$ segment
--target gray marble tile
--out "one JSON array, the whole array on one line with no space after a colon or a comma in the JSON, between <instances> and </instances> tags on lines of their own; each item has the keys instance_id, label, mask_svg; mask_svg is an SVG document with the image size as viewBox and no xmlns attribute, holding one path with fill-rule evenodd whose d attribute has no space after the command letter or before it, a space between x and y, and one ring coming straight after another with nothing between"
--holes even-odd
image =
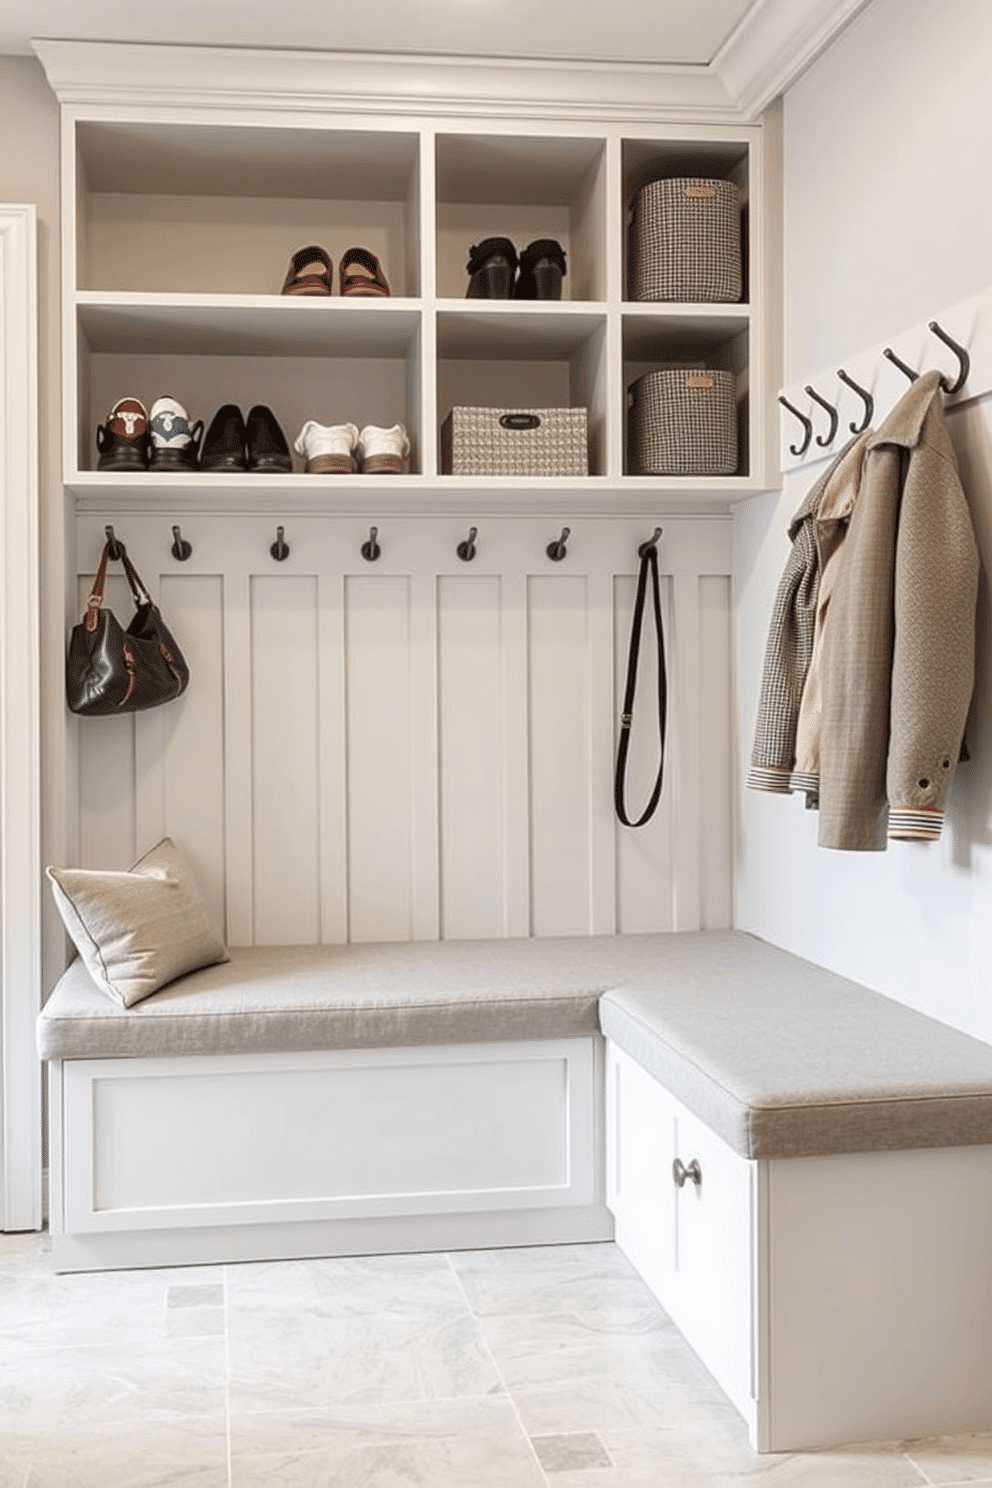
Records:
<instances>
[{"instance_id":1,"label":"gray marble tile","mask_svg":"<svg viewBox=\"0 0 992 1488\"><path fill-rule=\"evenodd\" d=\"M223 1339L158 1340L148 1345L72 1347L26 1351L18 1360L8 1359L0 1371L0 1432L19 1436L51 1433L61 1435L75 1430L146 1421L222 1415L226 1407L226 1359Z\"/></svg>"},{"instance_id":2,"label":"gray marble tile","mask_svg":"<svg viewBox=\"0 0 992 1488\"><path fill-rule=\"evenodd\" d=\"M149 1340L164 1337L166 1284L156 1273L138 1272L91 1273L71 1276L47 1275L29 1272L0 1273L0 1360L9 1357L12 1347L18 1353L28 1349L119 1343L128 1339Z\"/></svg>"},{"instance_id":3,"label":"gray marble tile","mask_svg":"<svg viewBox=\"0 0 992 1488\"><path fill-rule=\"evenodd\" d=\"M171 1309L183 1309L208 1307L215 1308L224 1306L224 1283L198 1283L175 1283L168 1285L166 1293L166 1306Z\"/></svg>"},{"instance_id":4,"label":"gray marble tile","mask_svg":"<svg viewBox=\"0 0 992 1488\"><path fill-rule=\"evenodd\" d=\"M224 1417L184 1421L180 1424L147 1421L89 1430L83 1428L52 1434L48 1442L37 1449L25 1488L228 1488L227 1439Z\"/></svg>"},{"instance_id":5,"label":"gray marble tile","mask_svg":"<svg viewBox=\"0 0 992 1488\"><path fill-rule=\"evenodd\" d=\"M951 1437L945 1436L902 1442L900 1447L933 1485L992 1483L992 1432Z\"/></svg>"},{"instance_id":6,"label":"gray marble tile","mask_svg":"<svg viewBox=\"0 0 992 1488\"><path fill-rule=\"evenodd\" d=\"M450 1259L474 1311L483 1317L509 1313L552 1314L567 1312L610 1314L618 1318L629 1315L665 1317L656 1300L616 1246L608 1242L579 1245L536 1247L507 1250L453 1253Z\"/></svg>"},{"instance_id":7,"label":"gray marble tile","mask_svg":"<svg viewBox=\"0 0 992 1488\"><path fill-rule=\"evenodd\" d=\"M223 1337L226 1332L226 1313L222 1307L197 1307L193 1308L183 1308L168 1312L166 1316L165 1333L168 1338Z\"/></svg>"},{"instance_id":8,"label":"gray marble tile","mask_svg":"<svg viewBox=\"0 0 992 1488\"><path fill-rule=\"evenodd\" d=\"M385 1312L377 1318L338 1314L335 1308L267 1309L253 1317L240 1312L228 1312L228 1335L231 1409L235 1414L270 1409L485 1395L501 1391L501 1381L478 1326L463 1307L415 1310L408 1304L404 1312Z\"/></svg>"},{"instance_id":9,"label":"gray marble tile","mask_svg":"<svg viewBox=\"0 0 992 1488\"><path fill-rule=\"evenodd\" d=\"M441 1306L468 1311L464 1296L445 1256L438 1254L336 1258L230 1266L227 1275L227 1304L233 1315L241 1309L257 1314L260 1308L278 1309L319 1307L342 1316L379 1316L383 1314L416 1314Z\"/></svg>"},{"instance_id":10,"label":"gray marble tile","mask_svg":"<svg viewBox=\"0 0 992 1488\"><path fill-rule=\"evenodd\" d=\"M370 1411L350 1407L328 1412L288 1412L235 1423L232 1433L232 1488L422 1488L546 1488L546 1481L509 1403L503 1398L396 1405Z\"/></svg>"},{"instance_id":11,"label":"gray marble tile","mask_svg":"<svg viewBox=\"0 0 992 1488\"><path fill-rule=\"evenodd\" d=\"M547 1473L588 1471L595 1468L613 1468L613 1464L600 1439L594 1432L579 1432L562 1435L554 1435L532 1438L531 1443L542 1469Z\"/></svg>"},{"instance_id":12,"label":"gray marble tile","mask_svg":"<svg viewBox=\"0 0 992 1488\"><path fill-rule=\"evenodd\" d=\"M51 1238L47 1232L0 1234L0 1282L7 1274L50 1274L52 1269L51 1260Z\"/></svg>"}]
</instances>

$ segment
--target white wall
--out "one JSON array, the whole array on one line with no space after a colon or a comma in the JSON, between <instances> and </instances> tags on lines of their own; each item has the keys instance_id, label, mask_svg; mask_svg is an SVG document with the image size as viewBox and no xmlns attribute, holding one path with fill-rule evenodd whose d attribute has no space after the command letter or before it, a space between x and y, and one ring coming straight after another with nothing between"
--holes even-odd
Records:
<instances>
[{"instance_id":1,"label":"white wall","mask_svg":"<svg viewBox=\"0 0 992 1488\"><path fill-rule=\"evenodd\" d=\"M992 284L992 5L982 0L873 0L785 98L785 386L847 358ZM736 921L745 928L992 1041L992 782L988 587L983 578L979 609L978 685L967 736L973 759L958 770L940 844L893 843L884 854L836 853L816 847L817 818L795 799L741 790ZM822 467L788 478L783 496L758 498L739 509L735 523L735 596L741 774L750 752L763 652L772 598L787 550L787 522ZM950 417L987 573L992 567L992 399L986 398Z\"/></svg>"}]
</instances>

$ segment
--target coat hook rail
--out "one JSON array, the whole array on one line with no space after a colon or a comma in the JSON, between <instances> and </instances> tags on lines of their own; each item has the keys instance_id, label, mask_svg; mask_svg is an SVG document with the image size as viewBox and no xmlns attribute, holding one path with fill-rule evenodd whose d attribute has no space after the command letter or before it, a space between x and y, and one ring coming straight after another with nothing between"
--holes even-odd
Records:
<instances>
[{"instance_id":1,"label":"coat hook rail","mask_svg":"<svg viewBox=\"0 0 992 1488\"><path fill-rule=\"evenodd\" d=\"M381 555L381 548L378 542L378 527L372 526L369 531L369 538L362 546L360 550L362 556L366 561L373 562L377 560Z\"/></svg>"},{"instance_id":2,"label":"coat hook rail","mask_svg":"<svg viewBox=\"0 0 992 1488\"><path fill-rule=\"evenodd\" d=\"M959 363L959 373L953 383L948 383L947 378L942 378L941 383L944 392L950 396L960 391L967 379L970 371L970 356L967 350L944 331L936 320L930 320L927 328L947 345L954 353Z\"/></svg>"},{"instance_id":3,"label":"coat hook rail","mask_svg":"<svg viewBox=\"0 0 992 1488\"><path fill-rule=\"evenodd\" d=\"M797 408L783 395L779 395L778 401L802 423L804 430L804 437L802 442L799 446L793 445L789 446L790 451L794 456L799 457L806 453L813 436L813 426L811 420Z\"/></svg>"},{"instance_id":4,"label":"coat hook rail","mask_svg":"<svg viewBox=\"0 0 992 1488\"><path fill-rule=\"evenodd\" d=\"M284 526L277 526L276 533L276 541L270 546L270 554L275 561L281 562L288 558L291 550L284 537Z\"/></svg>"},{"instance_id":5,"label":"coat hook rail","mask_svg":"<svg viewBox=\"0 0 992 1488\"><path fill-rule=\"evenodd\" d=\"M659 540L663 534L663 529L660 527L656 527L650 539L641 544L638 548L638 558L644 558L647 552L652 548L657 548Z\"/></svg>"},{"instance_id":6,"label":"coat hook rail","mask_svg":"<svg viewBox=\"0 0 992 1488\"><path fill-rule=\"evenodd\" d=\"M116 538L113 526L109 524L105 526L105 536L108 547L108 556L113 560L119 560L123 552L123 546Z\"/></svg>"},{"instance_id":7,"label":"coat hook rail","mask_svg":"<svg viewBox=\"0 0 992 1488\"><path fill-rule=\"evenodd\" d=\"M839 420L838 410L819 394L812 385L806 385L805 391L813 400L827 412L830 420L829 429L826 436L816 436L816 442L818 446L825 448L832 444L836 436Z\"/></svg>"},{"instance_id":8,"label":"coat hook rail","mask_svg":"<svg viewBox=\"0 0 992 1488\"><path fill-rule=\"evenodd\" d=\"M182 536L179 524L172 526L173 541L171 549L172 556L178 561L183 562L188 560L192 553L192 545Z\"/></svg>"},{"instance_id":9,"label":"coat hook rail","mask_svg":"<svg viewBox=\"0 0 992 1488\"><path fill-rule=\"evenodd\" d=\"M555 562L562 561L567 555L567 540L570 535L569 527L563 527L560 537L547 546L546 551L548 558Z\"/></svg>"},{"instance_id":10,"label":"coat hook rail","mask_svg":"<svg viewBox=\"0 0 992 1488\"><path fill-rule=\"evenodd\" d=\"M465 562L470 562L475 558L477 550L475 542L477 535L477 528L473 526L469 529L468 538L457 545L456 552L458 558Z\"/></svg>"},{"instance_id":11,"label":"coat hook rail","mask_svg":"<svg viewBox=\"0 0 992 1488\"><path fill-rule=\"evenodd\" d=\"M864 414L860 423L856 423L852 420L849 425L850 432L855 435L862 433L868 428L874 415L874 399L872 394L853 380L843 368L838 368L837 373L838 378L854 391L863 400L865 407Z\"/></svg>"}]
</instances>

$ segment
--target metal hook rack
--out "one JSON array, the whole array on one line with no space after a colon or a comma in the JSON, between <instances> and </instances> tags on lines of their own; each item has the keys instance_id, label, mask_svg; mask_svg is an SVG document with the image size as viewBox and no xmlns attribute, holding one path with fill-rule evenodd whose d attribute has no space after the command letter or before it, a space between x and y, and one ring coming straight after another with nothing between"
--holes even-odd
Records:
<instances>
[{"instance_id":1,"label":"metal hook rack","mask_svg":"<svg viewBox=\"0 0 992 1488\"><path fill-rule=\"evenodd\" d=\"M284 527L280 525L276 530L276 539L270 548L270 554L273 559L278 562L285 561L288 557L291 550L284 537Z\"/></svg>"},{"instance_id":2,"label":"metal hook rack","mask_svg":"<svg viewBox=\"0 0 992 1488\"><path fill-rule=\"evenodd\" d=\"M854 391L863 400L865 407L864 414L860 423L856 423L852 420L849 424L849 431L855 435L862 433L869 427L874 414L874 397L869 391L861 387L843 368L838 368L837 373L838 378Z\"/></svg>"},{"instance_id":3,"label":"metal hook rack","mask_svg":"<svg viewBox=\"0 0 992 1488\"><path fill-rule=\"evenodd\" d=\"M183 562L188 560L192 554L192 545L182 537L180 526L177 524L172 526L173 543L171 549L172 556L178 561Z\"/></svg>"},{"instance_id":4,"label":"metal hook rack","mask_svg":"<svg viewBox=\"0 0 992 1488\"><path fill-rule=\"evenodd\" d=\"M968 351L948 334L935 319L928 323L928 329L950 348L958 359L959 365L958 377L950 385L945 377L941 379L941 386L946 395L953 395L959 392L968 378L971 363Z\"/></svg>"},{"instance_id":5,"label":"metal hook rack","mask_svg":"<svg viewBox=\"0 0 992 1488\"><path fill-rule=\"evenodd\" d=\"M644 558L649 550L657 547L660 539L663 534L663 529L660 527L656 527L651 537L639 546L637 551L639 558Z\"/></svg>"},{"instance_id":6,"label":"metal hook rack","mask_svg":"<svg viewBox=\"0 0 992 1488\"><path fill-rule=\"evenodd\" d=\"M816 435L816 442L818 446L825 448L832 444L836 436L839 420L838 410L819 394L812 385L806 385L805 391L816 403L827 411L830 421L828 434L824 436Z\"/></svg>"},{"instance_id":7,"label":"metal hook rack","mask_svg":"<svg viewBox=\"0 0 992 1488\"><path fill-rule=\"evenodd\" d=\"M467 539L459 543L456 548L456 553L459 559L465 562L471 562L475 557L477 551L475 541L479 531L473 525L469 530Z\"/></svg>"},{"instance_id":8,"label":"metal hook rack","mask_svg":"<svg viewBox=\"0 0 992 1488\"><path fill-rule=\"evenodd\" d=\"M804 429L804 438L799 446L789 445L790 453L797 457L801 457L808 449L813 436L813 428L812 421L789 401L785 396L780 394L778 400L782 405L800 421Z\"/></svg>"},{"instance_id":9,"label":"metal hook rack","mask_svg":"<svg viewBox=\"0 0 992 1488\"><path fill-rule=\"evenodd\" d=\"M378 542L378 527L372 526L369 531L369 538L360 548L361 555L366 561L375 562L381 555L381 548Z\"/></svg>"},{"instance_id":10,"label":"metal hook rack","mask_svg":"<svg viewBox=\"0 0 992 1488\"><path fill-rule=\"evenodd\" d=\"M124 548L123 544L116 538L113 526L108 523L105 527L105 536L108 547L108 557L113 560L118 560L123 556Z\"/></svg>"}]
</instances>

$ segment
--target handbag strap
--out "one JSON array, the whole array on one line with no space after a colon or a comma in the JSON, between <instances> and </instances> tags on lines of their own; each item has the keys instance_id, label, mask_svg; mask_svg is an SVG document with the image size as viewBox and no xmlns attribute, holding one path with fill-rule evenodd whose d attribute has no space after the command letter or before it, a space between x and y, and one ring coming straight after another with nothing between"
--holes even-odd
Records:
<instances>
[{"instance_id":1,"label":"handbag strap","mask_svg":"<svg viewBox=\"0 0 992 1488\"><path fill-rule=\"evenodd\" d=\"M85 618L86 629L91 632L97 629L99 612L104 599L108 562L111 557L120 558L137 608L152 601L139 575L128 557L124 544L118 539L108 539L103 550L91 592L88 597Z\"/></svg>"},{"instance_id":2,"label":"handbag strap","mask_svg":"<svg viewBox=\"0 0 992 1488\"><path fill-rule=\"evenodd\" d=\"M642 544L639 553L641 562L633 611L623 708L620 719L614 785L614 800L617 816L624 825L635 828L644 825L653 815L659 802L663 785L667 700L667 680L656 541ZM630 738L632 727L640 648L648 579L650 575L653 613L657 646L657 687L659 760L656 780L649 800L641 816L635 822L629 818L625 803L625 784Z\"/></svg>"}]
</instances>

